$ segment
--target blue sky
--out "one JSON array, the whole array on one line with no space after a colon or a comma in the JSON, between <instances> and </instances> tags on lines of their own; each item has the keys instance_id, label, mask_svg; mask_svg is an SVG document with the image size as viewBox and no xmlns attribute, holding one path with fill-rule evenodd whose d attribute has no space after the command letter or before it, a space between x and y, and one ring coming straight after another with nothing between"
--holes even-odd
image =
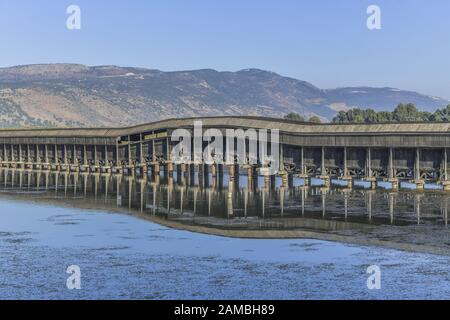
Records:
<instances>
[{"instance_id":1,"label":"blue sky","mask_svg":"<svg viewBox=\"0 0 450 320\"><path fill-rule=\"evenodd\" d=\"M252 67L264 69L308 81L322 88L363 85L376 86L388 86L417 91L450 99L450 0L370 0L272 0L131 0L0 0L0 34L2 46L0 52L0 66L37 63L69 62L96 65L110 64L154 68L167 71L206 68L232 71ZM382 30L369 31L366 26L366 9L371 3L381 7ZM82 30L67 30L66 25L66 9L72 3L81 7Z\"/></svg>"}]
</instances>

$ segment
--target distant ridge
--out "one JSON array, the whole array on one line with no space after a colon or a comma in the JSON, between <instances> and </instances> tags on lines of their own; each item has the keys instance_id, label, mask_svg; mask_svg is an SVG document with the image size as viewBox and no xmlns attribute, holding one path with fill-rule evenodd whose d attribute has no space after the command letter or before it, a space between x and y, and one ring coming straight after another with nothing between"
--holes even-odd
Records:
<instances>
[{"instance_id":1,"label":"distant ridge","mask_svg":"<svg viewBox=\"0 0 450 320\"><path fill-rule=\"evenodd\" d=\"M88 66L77 64L62 64L23 65L0 69L0 127L41 126L81 126L85 127L108 126L126 126L176 117L231 115L246 115L280 117L290 112L296 112L306 117L316 115L325 120L330 119L339 111L355 107L391 111L398 103L413 103L423 110L432 111L450 104L448 100L393 88L352 87L323 90L307 82L279 75L273 72L256 69L246 69L235 72L220 72L210 69L168 72L142 68L110 66Z\"/></svg>"}]
</instances>

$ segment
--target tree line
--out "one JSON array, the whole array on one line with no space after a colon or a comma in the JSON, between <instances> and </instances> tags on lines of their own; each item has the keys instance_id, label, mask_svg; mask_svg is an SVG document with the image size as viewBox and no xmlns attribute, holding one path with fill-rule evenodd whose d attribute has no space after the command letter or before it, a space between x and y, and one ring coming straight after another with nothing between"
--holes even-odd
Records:
<instances>
[{"instance_id":1,"label":"tree line","mask_svg":"<svg viewBox=\"0 0 450 320\"><path fill-rule=\"evenodd\" d=\"M414 104L408 103L410 104L399 104L392 112L386 111L381 111L377 112L372 109L368 109L364 110L357 108L346 111L340 111L332 120L332 122L339 123L369 123L392 122L450 122L450 105L441 109L436 110L434 113L418 110Z\"/></svg>"},{"instance_id":2,"label":"tree line","mask_svg":"<svg viewBox=\"0 0 450 320\"><path fill-rule=\"evenodd\" d=\"M300 122L308 122L317 123L321 123L321 119L317 116L312 116L306 121L304 117L299 114L294 112L291 112L284 116L284 119L297 121Z\"/></svg>"},{"instance_id":3,"label":"tree line","mask_svg":"<svg viewBox=\"0 0 450 320\"><path fill-rule=\"evenodd\" d=\"M370 108L365 110L357 108L351 109L347 111L340 111L331 121L335 123L372 123L395 122L450 122L450 104L441 109L438 109L434 112L421 111L412 103L407 104L399 104L392 112L388 111L376 111ZM297 113L292 112L283 117L286 119L293 120L301 122L305 122L305 119ZM321 123L320 118L314 116L309 118L308 122Z\"/></svg>"}]
</instances>

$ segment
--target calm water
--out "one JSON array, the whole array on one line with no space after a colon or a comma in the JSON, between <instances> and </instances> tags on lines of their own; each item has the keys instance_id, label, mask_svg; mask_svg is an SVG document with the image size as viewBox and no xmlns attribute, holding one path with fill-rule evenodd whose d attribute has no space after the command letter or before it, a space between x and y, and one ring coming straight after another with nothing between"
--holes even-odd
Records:
<instances>
[{"instance_id":1,"label":"calm water","mask_svg":"<svg viewBox=\"0 0 450 320\"><path fill-rule=\"evenodd\" d=\"M245 239L227 238L172 229L136 217L135 213L164 216L169 219L207 225L212 224L228 228L275 228L291 228L295 228L295 221L306 219L329 221L353 221L369 225L425 226L432 225L446 232L448 196L439 191L391 193L384 191L302 188L301 183L288 191L278 187L267 189L256 186L248 187L245 175L231 188L226 175L221 183L188 178L170 180L162 176L156 179L142 179L126 177L96 176L0 171L0 298L43 298L182 299L321 299L351 298L370 299L393 298L430 298L445 299L450 297L450 257L314 240L278 239ZM67 290L66 285L68 265L80 265L82 290ZM368 265L379 265L382 272L382 289L367 290Z\"/></svg>"}]
</instances>

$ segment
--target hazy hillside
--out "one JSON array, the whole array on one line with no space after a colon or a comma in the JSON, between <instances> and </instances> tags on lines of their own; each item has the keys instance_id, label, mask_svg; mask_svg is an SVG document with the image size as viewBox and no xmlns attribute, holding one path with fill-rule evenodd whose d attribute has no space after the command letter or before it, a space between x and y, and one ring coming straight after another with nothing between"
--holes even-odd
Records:
<instances>
[{"instance_id":1,"label":"hazy hillside","mask_svg":"<svg viewBox=\"0 0 450 320\"><path fill-rule=\"evenodd\" d=\"M202 70L171 72L138 68L125 68L113 66L88 67L83 65L64 64L20 66L0 69L0 127L49 125L56 126L97 126L130 125L174 117L221 115L260 115L280 117L289 112L297 112L307 117L314 115L329 119L335 115L336 111L345 110L351 107L372 107L378 110L382 109L391 110L399 103L413 102L426 111L447 105L448 101L416 93L388 88L343 88L331 90L322 90L307 82L281 76L271 72L255 69L249 69L236 72L220 72L208 69Z\"/></svg>"}]
</instances>

